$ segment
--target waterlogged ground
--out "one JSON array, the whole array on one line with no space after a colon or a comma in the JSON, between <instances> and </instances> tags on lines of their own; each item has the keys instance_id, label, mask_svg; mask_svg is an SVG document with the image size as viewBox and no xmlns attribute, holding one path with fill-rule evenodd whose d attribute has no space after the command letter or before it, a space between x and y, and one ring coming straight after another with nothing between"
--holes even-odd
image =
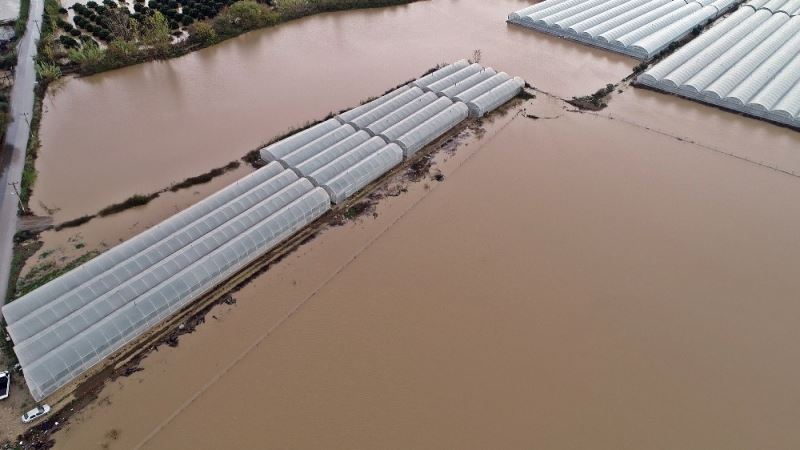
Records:
<instances>
[{"instance_id":1,"label":"waterlogged ground","mask_svg":"<svg viewBox=\"0 0 800 450\"><path fill-rule=\"evenodd\" d=\"M624 87L603 111L583 114L546 94L487 120L482 136L463 136L456 151L438 152L434 165L445 177L408 184L408 193L380 200L375 213L345 226L328 229L236 294L237 304L216 307L197 331L181 338L179 348L163 348L144 359L142 371L108 384L96 402L55 435L57 448L398 448L787 449L800 448L800 401L794 387L800 372L797 290L800 177L800 133L648 91ZM223 164L293 124L317 118L412 77L435 62L458 59L481 47L485 63L523 77L541 89L563 97L587 94L628 74L635 61L504 25L501 18L527 2L426 1L403 8L319 16L253 34L171 62L148 64L68 83L50 100L44 153L56 151L55 141L69 142L76 160L99 157L88 143L106 142L105 153L136 155L116 164L109 155L91 188L40 174L40 181L85 192L87 203L70 205L66 192L51 192L64 218L96 210L137 190L148 191ZM82 232L87 242L127 235L130 218L90 222ZM184 195L123 214L144 214L151 221L192 200ZM61 121L91 115L95 132L78 136ZM121 114L98 114L81 101L91 93L96 107ZM144 122L156 128L152 133L134 132ZM197 199L213 190L199 187ZM271 65L282 54L285 65Z\"/></svg>"},{"instance_id":2,"label":"waterlogged ground","mask_svg":"<svg viewBox=\"0 0 800 450\"><path fill-rule=\"evenodd\" d=\"M143 361L145 370L106 387L99 401L56 437L58 448L220 448L233 445L249 448L471 448L626 449L659 448L792 449L800 442L798 397L792 388L800 375L796 301L800 213L794 198L800 193L800 179L618 120L568 111L561 103L541 95L520 114L495 119L484 137L436 159L445 181L412 183L409 193L381 201L374 217L325 232L235 295L238 303L213 310L211 319L195 333L182 338L179 348L160 351Z\"/></svg>"},{"instance_id":3,"label":"waterlogged ground","mask_svg":"<svg viewBox=\"0 0 800 450\"><path fill-rule=\"evenodd\" d=\"M37 165L39 176L30 205L41 215L51 210L58 222L94 212L138 192L143 194L224 164L290 128L350 106L423 73L436 64L469 57L475 49L482 49L483 63L515 75L524 75L538 87L564 95L584 95L610 80L622 79L636 63L631 60L545 36L532 37L531 31L504 24L506 14L524 4L517 0L487 2L435 0L397 7L317 16L239 37L220 45L170 61L141 65L81 79L72 79L50 92L44 103L46 110L41 130L42 150Z\"/></svg>"}]
</instances>

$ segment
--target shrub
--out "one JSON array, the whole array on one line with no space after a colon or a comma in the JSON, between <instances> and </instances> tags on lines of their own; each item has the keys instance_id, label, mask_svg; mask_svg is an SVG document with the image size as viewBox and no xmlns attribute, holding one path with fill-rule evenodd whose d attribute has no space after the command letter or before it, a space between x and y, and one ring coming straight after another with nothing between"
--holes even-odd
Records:
<instances>
[{"instance_id":1,"label":"shrub","mask_svg":"<svg viewBox=\"0 0 800 450\"><path fill-rule=\"evenodd\" d=\"M72 48L76 48L80 46L79 42L73 38L65 35L63 35L59 37L59 41L64 47L68 49Z\"/></svg>"},{"instance_id":2,"label":"shrub","mask_svg":"<svg viewBox=\"0 0 800 450\"><path fill-rule=\"evenodd\" d=\"M234 3L221 12L214 22L214 26L218 33L230 35L236 34L259 27L276 23L278 18L276 14L268 10L263 6L251 0L242 0Z\"/></svg>"},{"instance_id":3,"label":"shrub","mask_svg":"<svg viewBox=\"0 0 800 450\"><path fill-rule=\"evenodd\" d=\"M104 51L94 44L91 37L83 35L81 39L84 43L83 47L79 49L69 49L68 56L71 62L78 64L81 69L85 71L96 71L103 67L104 59Z\"/></svg>"},{"instance_id":4,"label":"shrub","mask_svg":"<svg viewBox=\"0 0 800 450\"><path fill-rule=\"evenodd\" d=\"M69 33L74 37L77 37L81 35L81 33L80 31L76 29L71 29Z\"/></svg>"},{"instance_id":5,"label":"shrub","mask_svg":"<svg viewBox=\"0 0 800 450\"><path fill-rule=\"evenodd\" d=\"M118 39L114 39L108 46L106 52L106 58L115 65L127 64L136 61L139 57L140 52L136 43Z\"/></svg>"},{"instance_id":6,"label":"shrub","mask_svg":"<svg viewBox=\"0 0 800 450\"><path fill-rule=\"evenodd\" d=\"M211 25L206 22L195 22L191 27L189 31L189 42L204 45L212 45L217 39L217 35L215 30Z\"/></svg>"},{"instance_id":7,"label":"shrub","mask_svg":"<svg viewBox=\"0 0 800 450\"><path fill-rule=\"evenodd\" d=\"M59 66L55 64L44 62L38 62L35 67L38 76L40 80L46 84L60 77L61 75L61 71Z\"/></svg>"}]
</instances>

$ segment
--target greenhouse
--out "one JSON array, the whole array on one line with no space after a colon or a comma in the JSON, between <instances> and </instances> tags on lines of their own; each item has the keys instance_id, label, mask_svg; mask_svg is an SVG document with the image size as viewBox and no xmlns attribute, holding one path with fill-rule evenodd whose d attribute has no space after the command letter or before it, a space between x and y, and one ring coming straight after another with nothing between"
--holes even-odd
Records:
<instances>
[{"instance_id":1,"label":"greenhouse","mask_svg":"<svg viewBox=\"0 0 800 450\"><path fill-rule=\"evenodd\" d=\"M274 163L262 169L265 173L279 173L238 196L226 201L152 245L150 251L131 255L123 264L100 266L96 263L90 268L98 274L108 273L107 280L115 280L116 286L102 294L92 288L104 284L92 278L70 290L71 295L62 295L22 317L25 322L9 320L9 325L27 324L40 329L37 333L25 332L30 337L16 339L14 350L18 357L31 393L38 400L58 389L156 324L213 287L327 211L331 204L326 192ZM189 209L205 206L210 199L215 206L220 199L209 198ZM26 295L12 303L28 303ZM131 274L130 267L139 268L139 273Z\"/></svg>"},{"instance_id":2,"label":"greenhouse","mask_svg":"<svg viewBox=\"0 0 800 450\"><path fill-rule=\"evenodd\" d=\"M497 87L511 79L509 75L504 72L500 72L481 82L472 87L461 92L454 97L454 101L457 101L467 103L475 99Z\"/></svg>"},{"instance_id":3,"label":"greenhouse","mask_svg":"<svg viewBox=\"0 0 800 450\"><path fill-rule=\"evenodd\" d=\"M365 130L374 136L379 134L428 105L434 102L438 99L437 95L431 92L428 92L377 120L364 127Z\"/></svg>"},{"instance_id":4,"label":"greenhouse","mask_svg":"<svg viewBox=\"0 0 800 450\"><path fill-rule=\"evenodd\" d=\"M485 70L481 65L474 63L455 72L423 88L427 91L439 94L445 89L465 80L466 79L475 74Z\"/></svg>"},{"instance_id":5,"label":"greenhouse","mask_svg":"<svg viewBox=\"0 0 800 450\"><path fill-rule=\"evenodd\" d=\"M637 84L800 129L800 0L755 0L749 2L691 42L638 77Z\"/></svg>"},{"instance_id":6,"label":"greenhouse","mask_svg":"<svg viewBox=\"0 0 800 450\"><path fill-rule=\"evenodd\" d=\"M338 121L334 119L330 119L310 128L292 135L280 141L259 150L262 161L272 161L279 157L284 156L301 147L340 127L342 124Z\"/></svg>"},{"instance_id":7,"label":"greenhouse","mask_svg":"<svg viewBox=\"0 0 800 450\"><path fill-rule=\"evenodd\" d=\"M355 128L350 125L341 125L321 136L295 149L294 145L280 145L282 142L277 143L267 147L261 151L262 157L266 162L275 161L281 162L287 169L290 165L283 159L294 155L298 155L292 159L305 158L312 156L352 135L356 132Z\"/></svg>"},{"instance_id":8,"label":"greenhouse","mask_svg":"<svg viewBox=\"0 0 800 450\"><path fill-rule=\"evenodd\" d=\"M343 125L369 111L376 108L408 90L412 86L404 85L376 99L337 115L336 117Z\"/></svg>"},{"instance_id":9,"label":"greenhouse","mask_svg":"<svg viewBox=\"0 0 800 450\"><path fill-rule=\"evenodd\" d=\"M379 136L389 142L393 141L401 136L447 108L454 103L447 98L439 98L439 99L407 117L379 134Z\"/></svg>"},{"instance_id":10,"label":"greenhouse","mask_svg":"<svg viewBox=\"0 0 800 450\"><path fill-rule=\"evenodd\" d=\"M396 96L374 108L349 121L347 123L362 130L372 123L382 118L388 114L409 103L420 97L424 94L422 90L416 87L413 87Z\"/></svg>"},{"instance_id":11,"label":"greenhouse","mask_svg":"<svg viewBox=\"0 0 800 450\"><path fill-rule=\"evenodd\" d=\"M443 111L432 117L394 141L402 148L405 157L409 157L459 123L467 118L469 113L468 107L464 103L456 102Z\"/></svg>"},{"instance_id":12,"label":"greenhouse","mask_svg":"<svg viewBox=\"0 0 800 450\"><path fill-rule=\"evenodd\" d=\"M509 15L508 22L550 34L624 54L642 60L649 60L674 43L688 35L694 30L714 20L739 4L740 0L547 0L523 9Z\"/></svg>"},{"instance_id":13,"label":"greenhouse","mask_svg":"<svg viewBox=\"0 0 800 450\"><path fill-rule=\"evenodd\" d=\"M373 137L370 140L335 159L326 165L306 176L317 186L323 186L337 176L367 157L373 154L386 145L386 143L381 137Z\"/></svg>"},{"instance_id":14,"label":"greenhouse","mask_svg":"<svg viewBox=\"0 0 800 450\"><path fill-rule=\"evenodd\" d=\"M81 288L86 289L85 283L90 283L90 291L105 293L116 285L124 275L114 275L113 268L124 274L136 275L143 270L130 262L128 267L123 264L140 253L157 249L163 240L230 202L250 190L275 177L283 172L283 168L278 164L270 164L230 185L203 200L124 242L110 249L79 267L36 289L19 299L5 305L2 311L8 325L7 330L15 342L20 342L55 322L60 316L59 312L53 307L52 302L64 296L81 295ZM76 301L70 297L65 297L70 303ZM104 281L106 277L110 277L110 281Z\"/></svg>"},{"instance_id":15,"label":"greenhouse","mask_svg":"<svg viewBox=\"0 0 800 450\"><path fill-rule=\"evenodd\" d=\"M395 144L389 144L382 147L324 184L322 186L328 193L333 203L340 203L372 182L403 161L403 151Z\"/></svg>"},{"instance_id":16,"label":"greenhouse","mask_svg":"<svg viewBox=\"0 0 800 450\"><path fill-rule=\"evenodd\" d=\"M294 159L292 154L284 160L299 176L306 176L364 143L370 140L370 135L365 131L361 130L341 141L309 158L299 159Z\"/></svg>"},{"instance_id":17,"label":"greenhouse","mask_svg":"<svg viewBox=\"0 0 800 450\"><path fill-rule=\"evenodd\" d=\"M485 69L461 81L457 82L441 91L440 95L448 97L453 100L457 95L496 75L496 71L491 68L485 68Z\"/></svg>"},{"instance_id":18,"label":"greenhouse","mask_svg":"<svg viewBox=\"0 0 800 450\"><path fill-rule=\"evenodd\" d=\"M515 77L492 89L474 100L470 101L467 105L469 109L470 116L475 117L482 117L489 112L504 104L519 93L523 89L525 82L521 78Z\"/></svg>"},{"instance_id":19,"label":"greenhouse","mask_svg":"<svg viewBox=\"0 0 800 450\"><path fill-rule=\"evenodd\" d=\"M456 62L434 71L412 82L411 85L424 89L432 84L469 66L470 64L467 60L463 59Z\"/></svg>"}]
</instances>

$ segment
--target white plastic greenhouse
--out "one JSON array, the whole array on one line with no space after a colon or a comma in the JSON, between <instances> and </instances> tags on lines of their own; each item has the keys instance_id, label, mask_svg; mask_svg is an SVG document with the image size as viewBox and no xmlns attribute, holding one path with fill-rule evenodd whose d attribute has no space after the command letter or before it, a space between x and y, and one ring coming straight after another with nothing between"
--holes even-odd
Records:
<instances>
[{"instance_id":1,"label":"white plastic greenhouse","mask_svg":"<svg viewBox=\"0 0 800 450\"><path fill-rule=\"evenodd\" d=\"M116 265L97 258L87 265L94 272L94 276L17 320L7 320L16 330L15 349L32 395L38 400L53 392L192 300L198 297L324 213L331 205L326 192L288 170L284 170L238 196L220 203L221 197L211 196L186 211L211 209L150 246L148 250L133 254ZM273 173L280 167L275 162L262 169L265 173ZM147 230L138 239L145 240L153 231ZM28 304L25 296L11 303Z\"/></svg>"},{"instance_id":2,"label":"white plastic greenhouse","mask_svg":"<svg viewBox=\"0 0 800 450\"><path fill-rule=\"evenodd\" d=\"M340 127L341 123L334 119L330 119L308 129L295 134L278 142L261 149L260 152L261 159L265 161L272 161L279 157L286 155L299 148Z\"/></svg>"},{"instance_id":3,"label":"white plastic greenhouse","mask_svg":"<svg viewBox=\"0 0 800 450\"><path fill-rule=\"evenodd\" d=\"M497 87L511 79L509 75L504 72L500 72L464 91L458 94L454 97L454 101L457 101L467 103L475 99Z\"/></svg>"},{"instance_id":4,"label":"white plastic greenhouse","mask_svg":"<svg viewBox=\"0 0 800 450\"><path fill-rule=\"evenodd\" d=\"M470 116L475 117L483 117L487 112L491 111L504 104L517 95L523 89L525 82L520 77L515 77L492 89L474 100L470 101L467 105L469 109Z\"/></svg>"},{"instance_id":5,"label":"white plastic greenhouse","mask_svg":"<svg viewBox=\"0 0 800 450\"><path fill-rule=\"evenodd\" d=\"M379 149L324 184L322 186L328 193L333 203L340 203L369 184L403 161L403 151L395 144L388 144Z\"/></svg>"},{"instance_id":6,"label":"white plastic greenhouse","mask_svg":"<svg viewBox=\"0 0 800 450\"><path fill-rule=\"evenodd\" d=\"M305 158L312 156L352 135L356 132L355 128L350 125L342 125L298 148L294 148L291 146L283 146L277 149L272 146L265 148L261 153L266 156L265 161L277 161L282 163L286 168L290 165L283 159L293 155L297 155L292 159Z\"/></svg>"},{"instance_id":7,"label":"white plastic greenhouse","mask_svg":"<svg viewBox=\"0 0 800 450\"><path fill-rule=\"evenodd\" d=\"M386 102L403 93L412 87L407 84L384 95L338 115L336 117L342 124L346 123L371 110L376 108Z\"/></svg>"},{"instance_id":8,"label":"white plastic greenhouse","mask_svg":"<svg viewBox=\"0 0 800 450\"><path fill-rule=\"evenodd\" d=\"M374 108L347 122L355 127L362 129L390 113L422 96L424 93L420 88L413 87L396 96Z\"/></svg>"},{"instance_id":9,"label":"white plastic greenhouse","mask_svg":"<svg viewBox=\"0 0 800 450\"><path fill-rule=\"evenodd\" d=\"M508 22L627 55L642 60L649 60L673 43L688 35L696 28L716 19L740 3L741 0L546 0L508 15Z\"/></svg>"},{"instance_id":10,"label":"white plastic greenhouse","mask_svg":"<svg viewBox=\"0 0 800 450\"><path fill-rule=\"evenodd\" d=\"M344 201L468 117L470 108L482 116L517 94L525 82L463 60L433 72L410 84L259 150L265 166L181 212L3 307L7 328L32 395L38 401L60 389L80 375L237 272L325 213L334 204ZM447 95L462 94L473 103L453 102Z\"/></svg>"},{"instance_id":11,"label":"white plastic greenhouse","mask_svg":"<svg viewBox=\"0 0 800 450\"><path fill-rule=\"evenodd\" d=\"M385 141L379 137L373 137L370 140L333 160L329 163L307 176L315 185L320 186L327 184L330 180L334 178L367 157L373 154L386 145Z\"/></svg>"},{"instance_id":12,"label":"white plastic greenhouse","mask_svg":"<svg viewBox=\"0 0 800 450\"><path fill-rule=\"evenodd\" d=\"M470 65L470 64L465 58L456 62L434 71L412 82L410 84L423 89L436 82Z\"/></svg>"},{"instance_id":13,"label":"white plastic greenhouse","mask_svg":"<svg viewBox=\"0 0 800 450\"><path fill-rule=\"evenodd\" d=\"M336 144L318 153L314 156L310 158L302 160L294 160L287 157L285 160L295 172L302 176L307 176L322 167L339 157L370 140L370 135L365 131L361 130Z\"/></svg>"},{"instance_id":14,"label":"white plastic greenhouse","mask_svg":"<svg viewBox=\"0 0 800 450\"><path fill-rule=\"evenodd\" d=\"M426 91L437 93L441 93L445 89L454 85L459 82L463 81L473 75L485 70L480 64L474 63L457 71L425 87Z\"/></svg>"},{"instance_id":15,"label":"white plastic greenhouse","mask_svg":"<svg viewBox=\"0 0 800 450\"><path fill-rule=\"evenodd\" d=\"M468 107L464 103L458 102L450 106L446 109L421 124L394 141L402 148L405 157L409 157L425 146L468 117L469 113Z\"/></svg>"},{"instance_id":16,"label":"white plastic greenhouse","mask_svg":"<svg viewBox=\"0 0 800 450\"><path fill-rule=\"evenodd\" d=\"M496 71L492 68L485 68L484 70L473 75L459 82L457 82L441 91L440 96L445 96L451 99L453 99L459 94L490 78L496 74Z\"/></svg>"},{"instance_id":17,"label":"white plastic greenhouse","mask_svg":"<svg viewBox=\"0 0 800 450\"><path fill-rule=\"evenodd\" d=\"M752 0L691 42L638 77L638 84L790 126L800 129L800 0Z\"/></svg>"},{"instance_id":18,"label":"white plastic greenhouse","mask_svg":"<svg viewBox=\"0 0 800 450\"><path fill-rule=\"evenodd\" d=\"M365 130L374 136L379 134L428 105L434 102L438 99L437 95L431 92L428 92L386 115L365 127Z\"/></svg>"},{"instance_id":19,"label":"white plastic greenhouse","mask_svg":"<svg viewBox=\"0 0 800 450\"><path fill-rule=\"evenodd\" d=\"M427 120L446 109L454 103L451 100L443 97L439 99L407 117L379 134L379 136L388 142L392 142L409 131L423 123Z\"/></svg>"}]
</instances>

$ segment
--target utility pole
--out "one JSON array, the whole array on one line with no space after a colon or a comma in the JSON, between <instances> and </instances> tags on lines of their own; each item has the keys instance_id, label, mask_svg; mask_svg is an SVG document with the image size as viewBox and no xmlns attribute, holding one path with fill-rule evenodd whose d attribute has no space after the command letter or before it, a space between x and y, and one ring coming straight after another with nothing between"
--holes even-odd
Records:
<instances>
[{"instance_id":1,"label":"utility pole","mask_svg":"<svg viewBox=\"0 0 800 450\"><path fill-rule=\"evenodd\" d=\"M23 112L24 119L25 119L29 127L31 127L31 125L28 114L27 112Z\"/></svg>"},{"instance_id":2,"label":"utility pole","mask_svg":"<svg viewBox=\"0 0 800 450\"><path fill-rule=\"evenodd\" d=\"M27 212L26 211L21 199L17 186L17 182L9 182L8 184L12 187L18 199L19 207L23 213L23 214Z\"/></svg>"}]
</instances>

